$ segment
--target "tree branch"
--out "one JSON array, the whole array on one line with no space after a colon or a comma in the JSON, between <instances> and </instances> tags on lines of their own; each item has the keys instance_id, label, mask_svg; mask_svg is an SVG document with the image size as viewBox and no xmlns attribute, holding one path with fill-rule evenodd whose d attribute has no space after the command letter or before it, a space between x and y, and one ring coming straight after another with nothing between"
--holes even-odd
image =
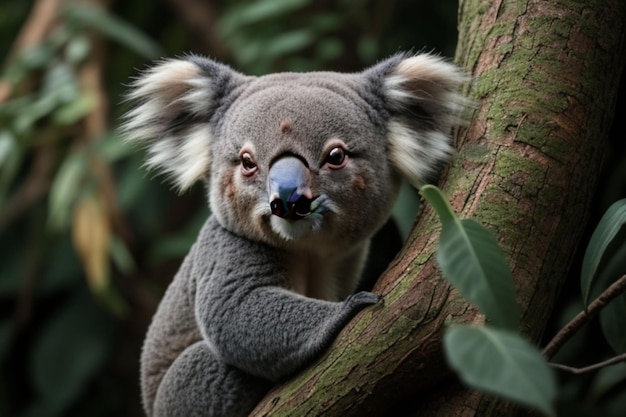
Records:
<instances>
[{"instance_id":1,"label":"tree branch","mask_svg":"<svg viewBox=\"0 0 626 417\"><path fill-rule=\"evenodd\" d=\"M569 339L584 325L600 311L614 298L623 293L626 289L626 275L624 275L610 286L598 297L590 304L586 310L580 312L555 335L543 350L543 355L548 359L552 358Z\"/></svg>"},{"instance_id":2,"label":"tree branch","mask_svg":"<svg viewBox=\"0 0 626 417\"><path fill-rule=\"evenodd\" d=\"M619 77L626 57L623 46L626 7L618 0L589 5L584 13L565 2L461 0L457 61L472 72L475 80L472 99L479 104L474 119L458 139L456 155L441 187L461 217L473 217L494 231L512 267L522 318L522 332L536 342L542 334L582 233L604 151L603 141L608 133L607 115L613 114ZM441 337L448 322L476 322L483 317L440 277L434 257L440 227L436 215L426 206L404 248L373 290L385 296L385 306L361 312L340 335L327 355L290 381L270 392L252 414L258 416L275 415L376 416L402 397L443 380L448 373L441 349ZM438 417L464 415L509 415L507 402L446 383L444 389L429 390L415 405L414 415ZM599 15L611 22L597 20Z\"/></svg>"},{"instance_id":3,"label":"tree branch","mask_svg":"<svg viewBox=\"0 0 626 417\"><path fill-rule=\"evenodd\" d=\"M575 374L581 374L599 369L608 366L621 362L626 361L626 353L618 355L605 361L601 362L581 368L577 368L555 363L549 363L549 366L553 367L553 368L568 372Z\"/></svg>"}]
</instances>

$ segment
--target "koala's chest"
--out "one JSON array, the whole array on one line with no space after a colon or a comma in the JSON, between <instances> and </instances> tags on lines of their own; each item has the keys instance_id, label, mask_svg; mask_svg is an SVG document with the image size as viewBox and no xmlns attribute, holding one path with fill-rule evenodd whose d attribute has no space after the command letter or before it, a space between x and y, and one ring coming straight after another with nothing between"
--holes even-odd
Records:
<instances>
[{"instance_id":1,"label":"koala's chest","mask_svg":"<svg viewBox=\"0 0 626 417\"><path fill-rule=\"evenodd\" d=\"M314 298L333 301L337 301L342 295L338 294L339 286L339 265L330 257L312 253L297 253L290 256L288 263L288 273L289 289L299 294Z\"/></svg>"}]
</instances>

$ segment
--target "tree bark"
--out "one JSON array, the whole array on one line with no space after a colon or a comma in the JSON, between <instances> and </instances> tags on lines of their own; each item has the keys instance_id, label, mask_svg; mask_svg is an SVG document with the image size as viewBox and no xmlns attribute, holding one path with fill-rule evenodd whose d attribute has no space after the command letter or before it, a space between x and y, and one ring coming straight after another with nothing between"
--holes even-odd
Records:
<instances>
[{"instance_id":1,"label":"tree bark","mask_svg":"<svg viewBox=\"0 0 626 417\"><path fill-rule=\"evenodd\" d=\"M586 2L561 1L461 0L459 10L459 40L456 61L475 77L470 96L478 103L467 128L457 136L457 155L442 179L442 188L461 217L474 217L495 233L512 267L522 318L522 332L535 343L540 339L584 228L605 148L604 143L612 121L618 83L625 59L626 4L621 0ZM466 389L452 379L443 359L440 340L447 324L482 322L482 316L441 278L433 254L437 246L439 223L433 211L426 206L404 248L373 289L384 296L384 306L367 309L351 322L324 357L296 377L269 393L253 414L257 416L371 416L383 414L405 396L414 392L413 414L421 416L471 416L512 415L513 407L501 400Z\"/></svg>"}]
</instances>

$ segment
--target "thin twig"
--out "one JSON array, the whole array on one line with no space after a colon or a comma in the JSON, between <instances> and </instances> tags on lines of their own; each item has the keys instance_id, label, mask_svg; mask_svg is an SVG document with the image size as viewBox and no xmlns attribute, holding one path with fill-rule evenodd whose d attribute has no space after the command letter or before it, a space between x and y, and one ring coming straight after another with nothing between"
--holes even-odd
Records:
<instances>
[{"instance_id":1,"label":"thin twig","mask_svg":"<svg viewBox=\"0 0 626 417\"><path fill-rule=\"evenodd\" d=\"M623 353L612 358L592 365L581 368L577 368L571 367L565 365L553 363L549 363L549 366L553 367L553 368L568 372L575 374L582 374L588 372L621 362L626 361L626 353Z\"/></svg>"},{"instance_id":2,"label":"thin twig","mask_svg":"<svg viewBox=\"0 0 626 417\"><path fill-rule=\"evenodd\" d=\"M626 275L624 275L607 288L604 292L591 303L586 310L582 311L578 314L565 326L557 333L543 350L543 356L547 359L551 359L567 340L568 340L586 323L615 297L623 293L626 288Z\"/></svg>"}]
</instances>

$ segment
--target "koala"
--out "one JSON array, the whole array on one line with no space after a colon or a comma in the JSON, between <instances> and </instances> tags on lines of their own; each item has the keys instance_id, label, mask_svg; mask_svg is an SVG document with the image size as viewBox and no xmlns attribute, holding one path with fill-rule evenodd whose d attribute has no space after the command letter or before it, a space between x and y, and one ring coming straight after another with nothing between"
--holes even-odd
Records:
<instances>
[{"instance_id":1,"label":"koala","mask_svg":"<svg viewBox=\"0 0 626 417\"><path fill-rule=\"evenodd\" d=\"M147 333L141 356L142 401L147 416L246 416L271 387L314 361L330 346L339 332L358 311L381 301L381 296L365 291L355 293L373 235L389 216L403 177L416 186L432 178L452 153L449 134L458 122L463 99L458 90L466 77L456 66L430 54L397 54L359 73L311 72L246 76L218 62L195 55L161 61L133 81L128 97L133 106L126 114L122 127L127 140L146 146L147 166L167 175L181 192L200 180L206 184L211 214L163 297Z\"/></svg>"}]
</instances>

